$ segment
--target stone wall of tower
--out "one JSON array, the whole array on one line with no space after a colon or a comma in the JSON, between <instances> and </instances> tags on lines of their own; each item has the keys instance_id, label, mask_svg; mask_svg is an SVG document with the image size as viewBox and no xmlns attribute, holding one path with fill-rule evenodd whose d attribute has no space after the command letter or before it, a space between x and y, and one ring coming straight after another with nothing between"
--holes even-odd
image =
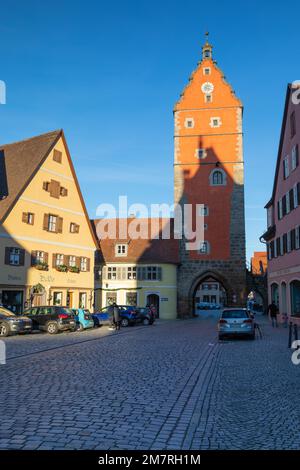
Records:
<instances>
[{"instance_id":1,"label":"stone wall of tower","mask_svg":"<svg viewBox=\"0 0 300 470\"><path fill-rule=\"evenodd\" d=\"M186 203L201 204L208 200L212 210L207 219L208 225L208 241L212 240L212 250L209 256L201 256L197 253L187 251L185 246L186 240L180 240L180 265L178 269L178 315L181 317L193 315L193 299L195 291L200 282L208 277L213 277L221 283L227 292L228 306L244 306L246 299L245 236L244 205L244 179L242 117L242 104L235 96L230 86L226 83L222 73L211 59L201 61L197 69L192 75L191 79L174 111L174 197L175 203L182 206ZM209 174L216 167L216 163L226 174L228 187L219 189L209 186ZM214 84L213 102L209 104L204 103L200 85L208 80ZM217 115L221 116L222 126L217 133L204 124ZM208 158L205 162L195 160L194 156L197 145L208 149ZM197 124L191 133L184 129L184 121L191 117ZM204 67L212 69L209 77L204 76Z\"/></svg>"}]
</instances>

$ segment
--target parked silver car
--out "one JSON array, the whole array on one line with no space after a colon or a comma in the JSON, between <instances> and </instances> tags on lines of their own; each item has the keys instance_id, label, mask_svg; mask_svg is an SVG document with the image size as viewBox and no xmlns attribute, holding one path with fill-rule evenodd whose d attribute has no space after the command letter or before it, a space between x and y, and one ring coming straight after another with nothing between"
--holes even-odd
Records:
<instances>
[{"instance_id":1,"label":"parked silver car","mask_svg":"<svg viewBox=\"0 0 300 470\"><path fill-rule=\"evenodd\" d=\"M25 316L18 316L9 310L5 308L0 306L0 335L5 337L11 334L16 333L20 333L31 332L32 328L32 321Z\"/></svg>"},{"instance_id":2,"label":"parked silver car","mask_svg":"<svg viewBox=\"0 0 300 470\"><path fill-rule=\"evenodd\" d=\"M247 336L252 339L255 339L255 324L254 320L250 314L247 309L239 308L227 308L222 311L220 319L218 323L218 331L219 339L222 339L226 336Z\"/></svg>"}]
</instances>

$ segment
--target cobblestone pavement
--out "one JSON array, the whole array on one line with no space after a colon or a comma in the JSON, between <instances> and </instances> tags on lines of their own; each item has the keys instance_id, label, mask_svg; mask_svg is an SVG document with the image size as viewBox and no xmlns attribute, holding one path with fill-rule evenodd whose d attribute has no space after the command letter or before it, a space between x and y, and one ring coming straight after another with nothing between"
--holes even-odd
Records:
<instances>
[{"instance_id":1,"label":"cobblestone pavement","mask_svg":"<svg viewBox=\"0 0 300 470\"><path fill-rule=\"evenodd\" d=\"M81 334L41 335L6 338L9 360L6 365L0 365L0 448L5 449L255 449L299 449L300 443L299 420L300 416L299 385L300 368L291 363L291 352L287 348L287 329L273 329L263 320L263 339L217 342L216 321L196 319L157 324L153 326L129 328L109 335L106 328Z\"/></svg>"}]
</instances>

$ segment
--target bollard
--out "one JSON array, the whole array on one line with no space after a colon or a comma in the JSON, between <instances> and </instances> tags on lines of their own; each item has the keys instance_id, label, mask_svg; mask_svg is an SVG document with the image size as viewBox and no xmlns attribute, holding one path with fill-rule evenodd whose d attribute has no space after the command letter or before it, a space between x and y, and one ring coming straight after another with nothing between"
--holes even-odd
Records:
<instances>
[{"instance_id":1,"label":"bollard","mask_svg":"<svg viewBox=\"0 0 300 470\"><path fill-rule=\"evenodd\" d=\"M292 329L293 325L291 321L289 324L289 334L288 347L290 350L292 343Z\"/></svg>"}]
</instances>

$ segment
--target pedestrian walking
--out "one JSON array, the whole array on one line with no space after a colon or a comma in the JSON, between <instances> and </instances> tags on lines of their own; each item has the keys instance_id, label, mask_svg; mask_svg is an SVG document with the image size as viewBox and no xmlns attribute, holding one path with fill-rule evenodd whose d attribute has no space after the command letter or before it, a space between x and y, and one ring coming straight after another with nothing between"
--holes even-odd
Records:
<instances>
[{"instance_id":1,"label":"pedestrian walking","mask_svg":"<svg viewBox=\"0 0 300 470\"><path fill-rule=\"evenodd\" d=\"M114 318L114 305L112 304L113 305L109 305L108 310L107 308L109 323L109 328L110 330L114 330L115 329Z\"/></svg>"},{"instance_id":2,"label":"pedestrian walking","mask_svg":"<svg viewBox=\"0 0 300 470\"><path fill-rule=\"evenodd\" d=\"M113 305L113 315L115 327L116 331L119 331L121 326L121 320L119 308L115 302Z\"/></svg>"},{"instance_id":3,"label":"pedestrian walking","mask_svg":"<svg viewBox=\"0 0 300 470\"><path fill-rule=\"evenodd\" d=\"M272 327L278 327L277 314L278 316L279 311L277 306L273 300L272 302L268 307L268 312L270 315L271 320L272 324Z\"/></svg>"}]
</instances>

